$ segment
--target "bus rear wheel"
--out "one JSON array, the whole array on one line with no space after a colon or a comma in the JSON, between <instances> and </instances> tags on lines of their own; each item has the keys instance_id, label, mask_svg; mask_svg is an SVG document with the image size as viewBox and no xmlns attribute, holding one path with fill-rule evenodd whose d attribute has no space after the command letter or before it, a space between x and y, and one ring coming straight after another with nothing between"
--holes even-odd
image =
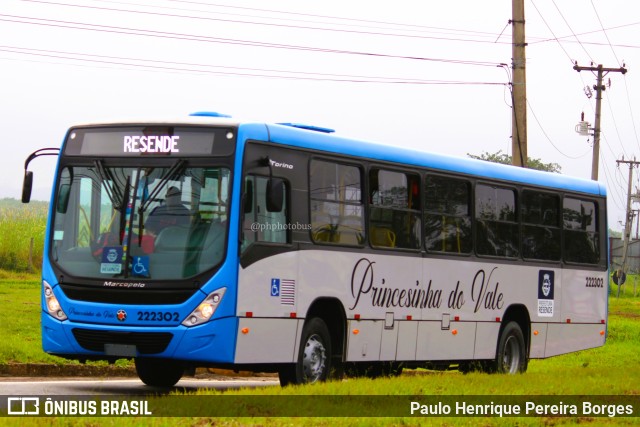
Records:
<instances>
[{"instance_id":1,"label":"bus rear wheel","mask_svg":"<svg viewBox=\"0 0 640 427\"><path fill-rule=\"evenodd\" d=\"M172 387L179 381L184 373L184 368L183 364L177 361L164 359L136 358L135 363L136 371L141 381L148 386L159 387Z\"/></svg>"},{"instance_id":2,"label":"bus rear wheel","mask_svg":"<svg viewBox=\"0 0 640 427\"><path fill-rule=\"evenodd\" d=\"M517 322L511 321L504 328L501 333L499 338L495 365L495 372L500 373L514 374L526 372L527 367L527 360L526 347L523 333Z\"/></svg>"},{"instance_id":3,"label":"bus rear wheel","mask_svg":"<svg viewBox=\"0 0 640 427\"><path fill-rule=\"evenodd\" d=\"M282 366L279 370L279 377L281 385L313 383L328 380L332 355L330 337L327 326L323 320L319 318L312 318L305 323L302 333L300 347L298 353L298 358L296 364L289 364Z\"/></svg>"}]
</instances>

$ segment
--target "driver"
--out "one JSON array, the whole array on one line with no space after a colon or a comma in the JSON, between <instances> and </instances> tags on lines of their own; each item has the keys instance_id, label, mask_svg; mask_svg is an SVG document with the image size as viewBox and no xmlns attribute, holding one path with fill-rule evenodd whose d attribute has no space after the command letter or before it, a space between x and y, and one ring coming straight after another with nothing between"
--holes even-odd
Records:
<instances>
[{"instance_id":1,"label":"driver","mask_svg":"<svg viewBox=\"0 0 640 427\"><path fill-rule=\"evenodd\" d=\"M190 211L181 202L181 192L176 186L171 186L167 191L164 204L153 209L150 213L145 224L145 229L150 233L156 236L163 229L169 226L188 226L190 223Z\"/></svg>"}]
</instances>

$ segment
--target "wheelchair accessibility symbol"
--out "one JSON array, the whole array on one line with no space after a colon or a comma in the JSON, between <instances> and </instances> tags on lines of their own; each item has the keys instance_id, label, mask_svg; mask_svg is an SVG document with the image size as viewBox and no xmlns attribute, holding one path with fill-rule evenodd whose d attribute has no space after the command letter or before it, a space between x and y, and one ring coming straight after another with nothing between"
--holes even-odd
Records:
<instances>
[{"instance_id":1,"label":"wheelchair accessibility symbol","mask_svg":"<svg viewBox=\"0 0 640 427\"><path fill-rule=\"evenodd\" d=\"M145 277L149 277L149 256L134 256L132 260L132 265L131 270L134 276Z\"/></svg>"}]
</instances>

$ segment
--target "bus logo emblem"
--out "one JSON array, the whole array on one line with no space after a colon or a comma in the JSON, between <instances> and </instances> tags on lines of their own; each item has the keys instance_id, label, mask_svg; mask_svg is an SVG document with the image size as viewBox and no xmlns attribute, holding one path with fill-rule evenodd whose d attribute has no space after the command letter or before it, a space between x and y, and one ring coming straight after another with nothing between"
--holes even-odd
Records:
<instances>
[{"instance_id":1,"label":"bus logo emblem","mask_svg":"<svg viewBox=\"0 0 640 427\"><path fill-rule=\"evenodd\" d=\"M107 253L106 257L109 262L114 263L118 258L118 253L115 248L110 248Z\"/></svg>"},{"instance_id":2,"label":"bus logo emblem","mask_svg":"<svg viewBox=\"0 0 640 427\"><path fill-rule=\"evenodd\" d=\"M538 317L553 317L554 313L554 271L548 270L539 270L538 291Z\"/></svg>"},{"instance_id":3,"label":"bus logo emblem","mask_svg":"<svg viewBox=\"0 0 640 427\"><path fill-rule=\"evenodd\" d=\"M122 322L126 320L127 316L127 314L125 310L121 309L122 310L118 310L117 315L117 319Z\"/></svg>"}]
</instances>

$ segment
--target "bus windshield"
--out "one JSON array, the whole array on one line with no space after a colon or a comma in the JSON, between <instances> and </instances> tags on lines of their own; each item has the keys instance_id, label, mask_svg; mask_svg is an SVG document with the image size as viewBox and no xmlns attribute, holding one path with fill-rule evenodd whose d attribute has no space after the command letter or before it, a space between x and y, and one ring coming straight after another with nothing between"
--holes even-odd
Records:
<instances>
[{"instance_id":1,"label":"bus windshield","mask_svg":"<svg viewBox=\"0 0 640 427\"><path fill-rule=\"evenodd\" d=\"M54 264L71 276L95 279L174 280L189 278L212 269L221 263L225 250L229 201L230 169L223 167L189 167L183 159L158 167L106 165L101 159L88 166L86 161L81 164L67 163L61 170L52 222L52 241L50 255Z\"/></svg>"}]
</instances>

